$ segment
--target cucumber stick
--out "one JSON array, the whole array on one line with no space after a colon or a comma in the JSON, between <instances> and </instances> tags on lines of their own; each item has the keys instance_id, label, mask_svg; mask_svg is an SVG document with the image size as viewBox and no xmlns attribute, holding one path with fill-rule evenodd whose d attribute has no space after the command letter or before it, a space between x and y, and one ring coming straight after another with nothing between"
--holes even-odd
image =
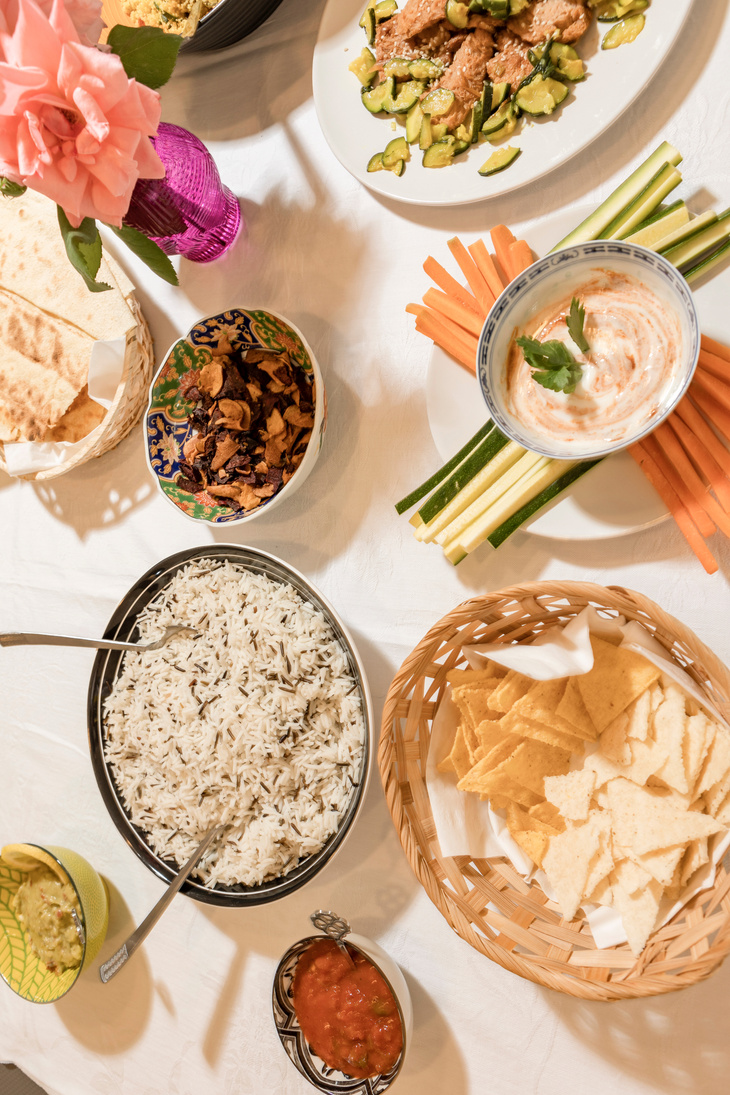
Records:
<instances>
[{"instance_id":1,"label":"cucumber stick","mask_svg":"<svg viewBox=\"0 0 730 1095\"><path fill-rule=\"evenodd\" d=\"M678 227L657 241L653 249L661 253L693 236L700 231L717 222L719 216L713 211L707 211L691 219L684 225Z\"/></svg>"},{"instance_id":2,"label":"cucumber stick","mask_svg":"<svg viewBox=\"0 0 730 1095\"><path fill-rule=\"evenodd\" d=\"M455 519L486 490L517 462L526 451L515 442L510 442L453 498L449 504L430 521L417 527L415 534L416 538L424 542L432 542L441 531Z\"/></svg>"},{"instance_id":3,"label":"cucumber stick","mask_svg":"<svg viewBox=\"0 0 730 1095\"><path fill-rule=\"evenodd\" d=\"M493 423L489 419L486 424L440 469L420 486L395 505L397 513L401 515L427 495L454 471L469 455L493 428Z\"/></svg>"},{"instance_id":4,"label":"cucumber stick","mask_svg":"<svg viewBox=\"0 0 730 1095\"><path fill-rule=\"evenodd\" d=\"M542 456L523 450L521 456L514 465L505 472L477 497L434 538L444 547L453 542L461 542L461 537L472 524L477 521L499 501L510 490L535 472L550 463L550 458Z\"/></svg>"},{"instance_id":5,"label":"cucumber stick","mask_svg":"<svg viewBox=\"0 0 730 1095\"><path fill-rule=\"evenodd\" d=\"M682 181L681 175L671 164L664 164L636 198L604 229L599 238L612 239L622 239L633 231L660 204L664 197Z\"/></svg>"},{"instance_id":6,"label":"cucumber stick","mask_svg":"<svg viewBox=\"0 0 730 1095\"><path fill-rule=\"evenodd\" d=\"M435 517L508 443L508 439L495 427L455 471L431 496L418 511L420 517L427 523Z\"/></svg>"},{"instance_id":7,"label":"cucumber stick","mask_svg":"<svg viewBox=\"0 0 730 1095\"><path fill-rule=\"evenodd\" d=\"M667 142L663 142L629 177L613 191L611 195L579 225L556 245L552 250L556 251L561 248L595 239L601 235L606 228L646 187L665 163L675 166L682 161L682 155Z\"/></svg>"},{"instance_id":8,"label":"cucumber stick","mask_svg":"<svg viewBox=\"0 0 730 1095\"><path fill-rule=\"evenodd\" d=\"M687 282L691 284L713 270L717 266L726 260L730 254L730 240L729 240L707 257L703 259L695 265L684 271L684 276Z\"/></svg>"},{"instance_id":9,"label":"cucumber stick","mask_svg":"<svg viewBox=\"0 0 730 1095\"><path fill-rule=\"evenodd\" d=\"M526 521L571 485L601 460L595 460L576 464L518 510L487 537L494 548L498 547L515 531Z\"/></svg>"},{"instance_id":10,"label":"cucumber stick","mask_svg":"<svg viewBox=\"0 0 730 1095\"><path fill-rule=\"evenodd\" d=\"M666 211L660 217L629 235L624 237L625 242L641 245L651 249L658 250L665 239L669 238L686 227L690 222L689 211L684 202L680 202L670 211Z\"/></svg>"},{"instance_id":11,"label":"cucumber stick","mask_svg":"<svg viewBox=\"0 0 730 1095\"><path fill-rule=\"evenodd\" d=\"M679 199L668 205L661 205L648 217L638 226L637 231L642 230L655 222L672 213L678 208L685 205L683 199Z\"/></svg>"},{"instance_id":12,"label":"cucumber stick","mask_svg":"<svg viewBox=\"0 0 730 1095\"><path fill-rule=\"evenodd\" d=\"M548 487L556 478L560 478L575 465L575 461L558 461L540 457L539 463L535 465L531 473L521 479L502 495L495 505L491 506L454 538L444 544L444 554L455 565L484 541L498 528L529 501Z\"/></svg>"},{"instance_id":13,"label":"cucumber stick","mask_svg":"<svg viewBox=\"0 0 730 1095\"><path fill-rule=\"evenodd\" d=\"M700 259L703 254L724 241L730 236L730 210L726 210L718 216L717 220L712 224L689 237L683 242L662 252L665 258L678 268Z\"/></svg>"}]
</instances>

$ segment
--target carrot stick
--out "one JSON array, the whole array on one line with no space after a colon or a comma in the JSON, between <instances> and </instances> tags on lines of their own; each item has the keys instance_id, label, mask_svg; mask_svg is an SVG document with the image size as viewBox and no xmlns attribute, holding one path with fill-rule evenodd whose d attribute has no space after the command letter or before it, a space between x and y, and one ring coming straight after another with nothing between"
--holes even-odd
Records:
<instances>
[{"instance_id":1,"label":"carrot stick","mask_svg":"<svg viewBox=\"0 0 730 1095\"><path fill-rule=\"evenodd\" d=\"M441 266L436 260L429 256L422 266L427 274L444 292L453 297L483 319L485 316L482 308L478 302L467 289L466 289Z\"/></svg>"},{"instance_id":2,"label":"carrot stick","mask_svg":"<svg viewBox=\"0 0 730 1095\"><path fill-rule=\"evenodd\" d=\"M497 258L508 281L512 281L512 277L509 258L509 249L512 243L516 242L514 236L508 228L504 225L500 224L492 228L490 234Z\"/></svg>"},{"instance_id":3,"label":"carrot stick","mask_svg":"<svg viewBox=\"0 0 730 1095\"><path fill-rule=\"evenodd\" d=\"M474 261L488 285L495 299L499 296L505 287L505 283L498 271L492 257L489 253L483 240L479 239L469 246L469 251Z\"/></svg>"},{"instance_id":4,"label":"carrot stick","mask_svg":"<svg viewBox=\"0 0 730 1095\"><path fill-rule=\"evenodd\" d=\"M725 512L730 514L730 480L721 466L697 433L688 426L679 415L673 413L667 421L688 456L700 474L706 478ZM719 448L725 449L718 441Z\"/></svg>"},{"instance_id":5,"label":"carrot stick","mask_svg":"<svg viewBox=\"0 0 730 1095\"><path fill-rule=\"evenodd\" d=\"M629 452L639 465L649 481L667 506L683 535L708 574L715 573L719 567L693 522L687 510L659 467L641 442L629 448Z\"/></svg>"},{"instance_id":6,"label":"carrot stick","mask_svg":"<svg viewBox=\"0 0 730 1095\"><path fill-rule=\"evenodd\" d=\"M471 290L483 309L486 316L494 302L494 297L488 285L482 276L471 255L458 237L454 237L448 241L448 247L456 260L469 285Z\"/></svg>"},{"instance_id":7,"label":"carrot stick","mask_svg":"<svg viewBox=\"0 0 730 1095\"><path fill-rule=\"evenodd\" d=\"M703 334L701 337L701 348L722 358L730 363L730 347L727 346Z\"/></svg>"},{"instance_id":8,"label":"carrot stick","mask_svg":"<svg viewBox=\"0 0 730 1095\"><path fill-rule=\"evenodd\" d=\"M706 350L700 349L699 364L703 370L712 374L722 381L730 383L730 362Z\"/></svg>"},{"instance_id":9,"label":"carrot stick","mask_svg":"<svg viewBox=\"0 0 730 1095\"><path fill-rule=\"evenodd\" d=\"M425 307L416 319L422 320L426 319L432 328L439 329L442 333L442 340L446 341L447 347L450 340L459 345L471 358L475 363L477 351L478 339L470 333L465 331L450 319Z\"/></svg>"},{"instance_id":10,"label":"carrot stick","mask_svg":"<svg viewBox=\"0 0 730 1095\"><path fill-rule=\"evenodd\" d=\"M730 412L730 387L723 384L715 377L699 368L695 372L690 391L697 386L703 391L707 393L713 400L726 410Z\"/></svg>"},{"instance_id":11,"label":"carrot stick","mask_svg":"<svg viewBox=\"0 0 730 1095\"><path fill-rule=\"evenodd\" d=\"M530 266L534 261L530 247L525 240L519 239L509 246L509 261L511 266L512 278L516 277Z\"/></svg>"},{"instance_id":12,"label":"carrot stick","mask_svg":"<svg viewBox=\"0 0 730 1095\"><path fill-rule=\"evenodd\" d=\"M716 435L696 408L689 398L685 397L679 404L674 414L678 416L703 444L709 451L726 476L730 477L730 452L719 440ZM670 421L675 418L672 414Z\"/></svg>"},{"instance_id":13,"label":"carrot stick","mask_svg":"<svg viewBox=\"0 0 730 1095\"><path fill-rule=\"evenodd\" d=\"M656 430L653 436L664 451L669 459L696 500L710 518L726 535L730 537L730 519L712 496L683 450L671 428L665 423Z\"/></svg>"},{"instance_id":14,"label":"carrot stick","mask_svg":"<svg viewBox=\"0 0 730 1095\"><path fill-rule=\"evenodd\" d=\"M715 529L706 512L699 502L674 463L667 455L664 449L659 445L655 431L654 435L644 438L641 444L659 467L661 471L679 497L702 536L707 537L713 534ZM702 485L702 494L706 490Z\"/></svg>"},{"instance_id":15,"label":"carrot stick","mask_svg":"<svg viewBox=\"0 0 730 1095\"><path fill-rule=\"evenodd\" d=\"M472 373L476 373L476 339L473 349L465 348L462 344L451 339L447 332L433 318L433 314L427 311L416 318L416 330L425 335L442 348Z\"/></svg>"},{"instance_id":16,"label":"carrot stick","mask_svg":"<svg viewBox=\"0 0 730 1095\"><path fill-rule=\"evenodd\" d=\"M690 396L692 401L706 417L709 422L727 439L730 440L730 412L715 402L712 396L693 384L690 389Z\"/></svg>"},{"instance_id":17,"label":"carrot stick","mask_svg":"<svg viewBox=\"0 0 730 1095\"><path fill-rule=\"evenodd\" d=\"M478 337L481 333L483 321L468 309L450 296L430 287L423 296L424 304L433 310L452 320L467 331Z\"/></svg>"}]
</instances>

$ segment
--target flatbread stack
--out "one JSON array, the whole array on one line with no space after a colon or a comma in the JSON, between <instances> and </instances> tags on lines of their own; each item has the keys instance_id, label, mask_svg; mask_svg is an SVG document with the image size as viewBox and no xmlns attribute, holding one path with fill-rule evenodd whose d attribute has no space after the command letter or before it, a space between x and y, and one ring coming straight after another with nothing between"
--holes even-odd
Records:
<instances>
[{"instance_id":1,"label":"flatbread stack","mask_svg":"<svg viewBox=\"0 0 730 1095\"><path fill-rule=\"evenodd\" d=\"M542 682L492 664L484 671L458 670L449 673L453 699L461 714L450 753L437 765L442 772L455 772L460 790L475 792L504 812L511 837L546 874L564 918L571 920L581 905L608 905L620 913L632 952L639 954L664 911L686 894L699 870L711 859L713 838L730 827L730 734L657 666L633 651L592 636L594 667L584 675Z\"/></svg>"},{"instance_id":2,"label":"flatbread stack","mask_svg":"<svg viewBox=\"0 0 730 1095\"><path fill-rule=\"evenodd\" d=\"M55 203L29 190L21 198L0 200L0 442L81 441L105 418L106 410L89 397L87 383L93 341L120 339L133 351L137 321L132 302L132 285L118 266L103 256L98 279L112 286L111 291L91 293L68 260L59 229Z\"/></svg>"}]
</instances>

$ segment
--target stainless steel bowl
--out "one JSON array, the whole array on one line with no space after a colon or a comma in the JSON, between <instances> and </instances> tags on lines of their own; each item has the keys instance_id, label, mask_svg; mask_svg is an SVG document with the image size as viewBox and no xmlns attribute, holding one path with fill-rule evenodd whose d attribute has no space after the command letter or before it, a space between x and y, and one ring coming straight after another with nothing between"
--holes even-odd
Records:
<instances>
[{"instance_id":1,"label":"stainless steel bowl","mask_svg":"<svg viewBox=\"0 0 730 1095\"><path fill-rule=\"evenodd\" d=\"M194 879L188 879L179 891L205 903L223 906L242 907L267 903L288 895L310 881L340 848L356 819L364 800L372 753L370 737L373 718L371 699L363 665L346 628L333 608L305 577L280 559L257 549L229 544L212 544L204 547L180 552L165 559L153 567L135 583L116 609L103 637L126 640L137 637L137 618L150 601L169 584L175 574L192 560L203 558L230 561L278 582L286 582L322 612L348 658L350 671L357 683L361 698L364 723L363 757L357 783L346 811L337 829L318 852L302 860L290 873L255 886L217 884L208 888ZM88 730L92 765L102 797L113 822L131 849L154 874L167 883L179 872L179 863L159 857L151 848L144 832L133 825L127 813L104 754L104 732L103 705L121 668L124 652L100 650L93 665L88 696Z\"/></svg>"}]
</instances>

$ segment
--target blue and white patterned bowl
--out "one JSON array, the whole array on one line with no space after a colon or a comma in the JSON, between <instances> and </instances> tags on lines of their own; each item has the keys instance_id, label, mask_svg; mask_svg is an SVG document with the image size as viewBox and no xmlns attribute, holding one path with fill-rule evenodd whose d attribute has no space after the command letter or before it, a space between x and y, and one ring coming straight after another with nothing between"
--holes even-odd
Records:
<instances>
[{"instance_id":1,"label":"blue and white patterned bowl","mask_svg":"<svg viewBox=\"0 0 730 1095\"><path fill-rule=\"evenodd\" d=\"M364 936L348 933L346 937L347 944L366 956L381 974L390 988L397 1005L403 1036L403 1046L397 1061L387 1073L363 1079L354 1078L330 1067L317 1056L302 1032L292 1000L292 984L298 960L313 942L323 939L322 935L312 936L299 940L288 949L280 961L274 979L272 998L273 1014L278 1035L288 1057L305 1079L324 1095L380 1095L390 1088L403 1069L412 1034L413 1018L411 998L404 976L396 963L378 944Z\"/></svg>"},{"instance_id":2,"label":"blue and white patterned bowl","mask_svg":"<svg viewBox=\"0 0 730 1095\"><path fill-rule=\"evenodd\" d=\"M580 244L551 253L536 262L511 282L493 305L480 335L477 354L477 374L484 399L494 422L504 434L532 452L556 459L596 459L626 448L650 434L673 410L687 391L697 363L700 345L699 321L690 287L678 270L660 255L641 246L615 240L598 240ZM597 269L631 275L652 291L679 317L683 340L682 360L677 377L657 411L635 434L614 442L597 445L594 450L578 452L558 440L538 436L525 428L506 407L505 380L507 358L516 329L523 330L527 322L553 299L566 295L572 285L577 287Z\"/></svg>"}]
</instances>

